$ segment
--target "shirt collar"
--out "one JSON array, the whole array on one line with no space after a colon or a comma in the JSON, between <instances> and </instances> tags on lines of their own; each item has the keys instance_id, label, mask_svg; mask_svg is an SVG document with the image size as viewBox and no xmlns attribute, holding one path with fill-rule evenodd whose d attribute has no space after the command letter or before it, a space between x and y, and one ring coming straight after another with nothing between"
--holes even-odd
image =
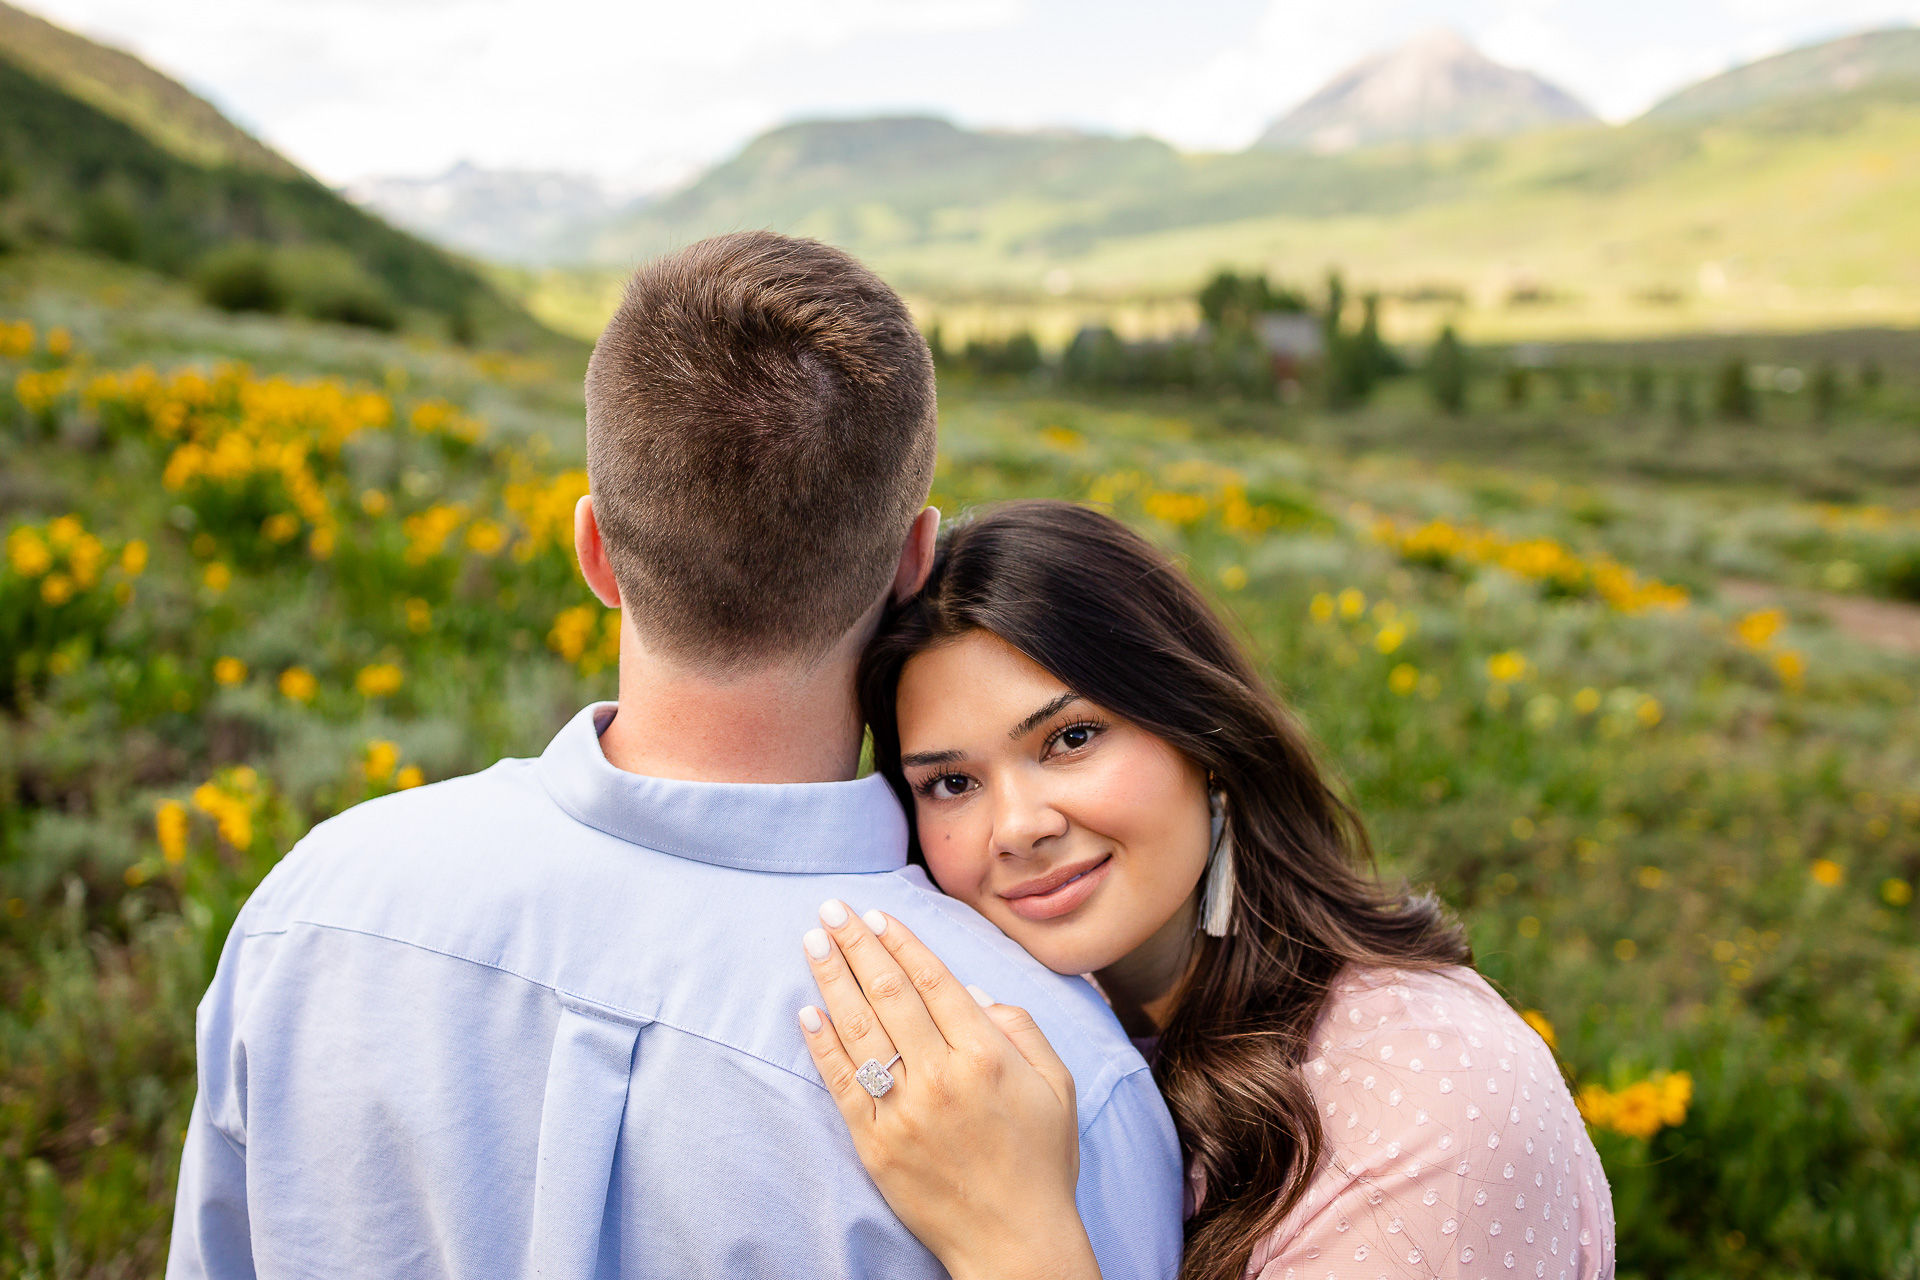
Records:
<instances>
[{"instance_id":1,"label":"shirt collar","mask_svg":"<svg viewBox=\"0 0 1920 1280\"><path fill-rule=\"evenodd\" d=\"M848 782L775 784L712 783L653 778L621 770L607 761L598 739L618 710L618 703L602 702L586 706L555 737L537 763L542 783L556 803L578 821L622 840L663 853L742 870L788 873L872 873L898 870L906 864L907 821L890 787L879 774Z\"/></svg>"}]
</instances>

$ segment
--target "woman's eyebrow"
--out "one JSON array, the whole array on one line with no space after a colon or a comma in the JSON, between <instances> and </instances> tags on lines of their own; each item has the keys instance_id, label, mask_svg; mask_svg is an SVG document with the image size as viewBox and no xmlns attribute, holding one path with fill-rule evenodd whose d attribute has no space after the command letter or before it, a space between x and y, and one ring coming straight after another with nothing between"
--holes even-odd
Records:
<instances>
[{"instance_id":1,"label":"woman's eyebrow","mask_svg":"<svg viewBox=\"0 0 1920 1280\"><path fill-rule=\"evenodd\" d=\"M1023 737L1032 730L1067 706L1080 700L1080 695L1069 690L1057 697L1034 712L1008 733L1011 739L1017 740Z\"/></svg>"},{"instance_id":2,"label":"woman's eyebrow","mask_svg":"<svg viewBox=\"0 0 1920 1280\"><path fill-rule=\"evenodd\" d=\"M964 753L958 750L949 750L904 754L899 761L903 767L913 767L956 763L962 759Z\"/></svg>"}]
</instances>

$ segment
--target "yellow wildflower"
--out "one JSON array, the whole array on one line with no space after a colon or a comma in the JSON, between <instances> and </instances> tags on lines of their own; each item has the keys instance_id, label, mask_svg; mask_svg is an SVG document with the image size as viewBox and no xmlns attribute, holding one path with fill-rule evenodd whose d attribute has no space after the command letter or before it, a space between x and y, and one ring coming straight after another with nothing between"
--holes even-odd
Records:
<instances>
[{"instance_id":1,"label":"yellow wildflower","mask_svg":"<svg viewBox=\"0 0 1920 1280\"><path fill-rule=\"evenodd\" d=\"M252 782L252 770L229 770L228 779L232 786L223 786L213 782L202 784L193 794L194 807L214 818L221 838L236 849L246 849L252 845L252 805L248 796L235 794L235 786L245 791L252 788L241 784Z\"/></svg>"},{"instance_id":2,"label":"yellow wildflower","mask_svg":"<svg viewBox=\"0 0 1920 1280\"><path fill-rule=\"evenodd\" d=\"M1844 881L1845 873L1841 865L1832 859L1819 858L1811 865L1810 872L1813 879L1822 886L1836 887Z\"/></svg>"},{"instance_id":3,"label":"yellow wildflower","mask_svg":"<svg viewBox=\"0 0 1920 1280\"><path fill-rule=\"evenodd\" d=\"M465 536L467 548L483 555L495 555L506 546L507 530L500 523L487 519L475 520L469 527Z\"/></svg>"},{"instance_id":4,"label":"yellow wildflower","mask_svg":"<svg viewBox=\"0 0 1920 1280\"><path fill-rule=\"evenodd\" d=\"M1230 591L1237 591L1243 589L1248 583L1248 574L1244 567L1237 565L1229 565L1220 572L1220 579L1223 586Z\"/></svg>"},{"instance_id":5,"label":"yellow wildflower","mask_svg":"<svg viewBox=\"0 0 1920 1280\"><path fill-rule=\"evenodd\" d=\"M238 685L246 679L248 668L242 660L229 655L220 657L214 664L213 673L216 682L224 686Z\"/></svg>"},{"instance_id":6,"label":"yellow wildflower","mask_svg":"<svg viewBox=\"0 0 1920 1280\"><path fill-rule=\"evenodd\" d=\"M1557 1038L1552 1024L1540 1010L1525 1010L1522 1014L1523 1019L1541 1038L1551 1050L1557 1050Z\"/></svg>"},{"instance_id":7,"label":"yellow wildflower","mask_svg":"<svg viewBox=\"0 0 1920 1280\"><path fill-rule=\"evenodd\" d=\"M189 815L185 806L173 799L161 802L156 814L156 836L166 862L177 864L184 859L187 847Z\"/></svg>"},{"instance_id":8,"label":"yellow wildflower","mask_svg":"<svg viewBox=\"0 0 1920 1280\"><path fill-rule=\"evenodd\" d=\"M21 525L10 531L7 540L7 553L9 566L15 574L27 578L37 577L47 572L53 565L53 554L37 530Z\"/></svg>"},{"instance_id":9,"label":"yellow wildflower","mask_svg":"<svg viewBox=\"0 0 1920 1280\"><path fill-rule=\"evenodd\" d=\"M401 790L410 789L423 785L425 781L424 771L417 765L409 765L400 769L395 776L395 787Z\"/></svg>"},{"instance_id":10,"label":"yellow wildflower","mask_svg":"<svg viewBox=\"0 0 1920 1280\"><path fill-rule=\"evenodd\" d=\"M1326 622L1332 619L1335 609L1335 603L1333 597L1324 591L1314 594L1309 606L1310 616L1317 622Z\"/></svg>"},{"instance_id":11,"label":"yellow wildflower","mask_svg":"<svg viewBox=\"0 0 1920 1280\"><path fill-rule=\"evenodd\" d=\"M1591 687L1585 687L1578 691L1573 698L1573 705L1578 714L1589 715L1596 711L1600 706L1602 699L1598 690Z\"/></svg>"},{"instance_id":12,"label":"yellow wildflower","mask_svg":"<svg viewBox=\"0 0 1920 1280\"><path fill-rule=\"evenodd\" d=\"M41 581L40 596L47 605L59 606L68 602L75 593L75 585L71 577L63 573L51 573Z\"/></svg>"},{"instance_id":13,"label":"yellow wildflower","mask_svg":"<svg viewBox=\"0 0 1920 1280\"><path fill-rule=\"evenodd\" d=\"M427 600L417 597L408 599L403 603L409 629L416 634L422 634L430 630L432 623L432 608Z\"/></svg>"},{"instance_id":14,"label":"yellow wildflower","mask_svg":"<svg viewBox=\"0 0 1920 1280\"><path fill-rule=\"evenodd\" d=\"M1517 651L1507 651L1492 656L1487 663L1488 676L1497 683L1506 684L1518 682L1526 676L1529 666L1527 659Z\"/></svg>"},{"instance_id":15,"label":"yellow wildflower","mask_svg":"<svg viewBox=\"0 0 1920 1280\"><path fill-rule=\"evenodd\" d=\"M1776 608L1753 612L1743 617L1736 625L1736 634L1744 645L1757 650L1765 647L1785 624L1785 616L1782 610Z\"/></svg>"},{"instance_id":16,"label":"yellow wildflower","mask_svg":"<svg viewBox=\"0 0 1920 1280\"><path fill-rule=\"evenodd\" d=\"M1341 617L1349 619L1357 617L1364 611L1366 604L1366 596L1359 589L1350 587L1340 592L1337 598L1338 609Z\"/></svg>"},{"instance_id":17,"label":"yellow wildflower","mask_svg":"<svg viewBox=\"0 0 1920 1280\"><path fill-rule=\"evenodd\" d=\"M1419 672L1412 664L1400 663L1391 670L1388 677L1388 684L1391 691L1402 696L1412 693L1418 685Z\"/></svg>"},{"instance_id":18,"label":"yellow wildflower","mask_svg":"<svg viewBox=\"0 0 1920 1280\"><path fill-rule=\"evenodd\" d=\"M397 745L389 740L375 740L366 745L363 767L366 777L373 782L382 782L391 777L398 762L399 752Z\"/></svg>"},{"instance_id":19,"label":"yellow wildflower","mask_svg":"<svg viewBox=\"0 0 1920 1280\"><path fill-rule=\"evenodd\" d=\"M317 694L318 682L314 675L306 668L299 666L286 668L279 677L278 686L282 695L293 701L303 703L311 702Z\"/></svg>"},{"instance_id":20,"label":"yellow wildflower","mask_svg":"<svg viewBox=\"0 0 1920 1280\"><path fill-rule=\"evenodd\" d=\"M389 696L400 688L403 682L403 676L399 666L389 663L365 665L357 674L355 684L358 691L364 696L370 698Z\"/></svg>"},{"instance_id":21,"label":"yellow wildflower","mask_svg":"<svg viewBox=\"0 0 1920 1280\"><path fill-rule=\"evenodd\" d=\"M204 571L203 577L206 587L217 594L222 593L232 584L232 571L225 563L216 561L208 565Z\"/></svg>"},{"instance_id":22,"label":"yellow wildflower","mask_svg":"<svg viewBox=\"0 0 1920 1280\"><path fill-rule=\"evenodd\" d=\"M1149 494L1142 505L1149 516L1175 525L1186 526L1197 522L1205 515L1209 505L1206 496L1197 494L1163 491Z\"/></svg>"}]
</instances>

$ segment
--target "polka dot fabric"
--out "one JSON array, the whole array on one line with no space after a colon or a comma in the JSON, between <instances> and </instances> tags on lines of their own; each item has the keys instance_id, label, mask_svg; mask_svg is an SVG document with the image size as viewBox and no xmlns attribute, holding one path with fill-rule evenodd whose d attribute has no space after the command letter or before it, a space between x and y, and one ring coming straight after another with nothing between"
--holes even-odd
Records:
<instances>
[{"instance_id":1,"label":"polka dot fabric","mask_svg":"<svg viewBox=\"0 0 1920 1280\"><path fill-rule=\"evenodd\" d=\"M1538 1035L1473 970L1449 969L1433 972L1366 971L1339 984L1312 1037L1313 1052L1303 1068L1327 1138L1327 1160L1290 1217L1250 1260L1248 1280L1409 1280L1420 1276L1467 1280L1611 1280L1615 1272L1613 1208L1601 1164L1553 1057Z\"/></svg>"}]
</instances>

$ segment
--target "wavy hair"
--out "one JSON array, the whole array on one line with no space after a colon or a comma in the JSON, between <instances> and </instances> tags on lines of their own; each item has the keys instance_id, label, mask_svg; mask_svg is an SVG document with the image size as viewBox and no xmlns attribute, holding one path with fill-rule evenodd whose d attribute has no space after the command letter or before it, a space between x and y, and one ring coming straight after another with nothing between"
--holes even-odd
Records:
<instances>
[{"instance_id":1,"label":"wavy hair","mask_svg":"<svg viewBox=\"0 0 1920 1280\"><path fill-rule=\"evenodd\" d=\"M1237 1280L1257 1245L1279 1227L1323 1159L1324 1134L1300 1067L1309 1055L1309 1036L1340 973L1348 967L1434 968L1472 963L1466 939L1434 899L1382 884L1362 820L1331 784L1306 732L1261 680L1249 659L1179 566L1116 520L1068 502L1026 501L1003 504L947 531L922 593L890 609L860 665L859 688L877 763L911 817L915 805L901 768L895 698L902 669L913 655L978 629L999 637L1089 701L1159 737L1205 770L1226 796L1237 871L1232 931L1223 937L1198 936L1196 957L1160 1039L1153 1071L1174 1119L1188 1167L1204 1188L1203 1203L1186 1227L1184 1280Z\"/></svg>"}]
</instances>

